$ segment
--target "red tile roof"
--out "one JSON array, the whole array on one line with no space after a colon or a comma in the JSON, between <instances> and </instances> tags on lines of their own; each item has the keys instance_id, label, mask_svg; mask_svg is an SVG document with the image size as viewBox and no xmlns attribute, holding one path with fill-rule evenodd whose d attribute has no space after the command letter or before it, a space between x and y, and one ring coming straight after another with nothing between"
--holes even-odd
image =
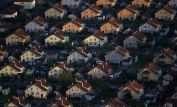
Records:
<instances>
[{"instance_id":1,"label":"red tile roof","mask_svg":"<svg viewBox=\"0 0 177 107\"><path fill-rule=\"evenodd\" d=\"M124 56L126 56L126 53L129 51L127 50L121 46L119 46L115 48L115 51Z\"/></svg>"},{"instance_id":2,"label":"red tile roof","mask_svg":"<svg viewBox=\"0 0 177 107\"><path fill-rule=\"evenodd\" d=\"M22 39L26 39L24 38L29 35L27 33L24 29L18 29L18 30L14 32L14 36L15 35Z\"/></svg>"},{"instance_id":3,"label":"red tile roof","mask_svg":"<svg viewBox=\"0 0 177 107\"><path fill-rule=\"evenodd\" d=\"M64 70L69 70L70 68L69 63L68 65L67 61L61 61L63 62L58 62L60 63L55 66L58 67Z\"/></svg>"},{"instance_id":4,"label":"red tile roof","mask_svg":"<svg viewBox=\"0 0 177 107\"><path fill-rule=\"evenodd\" d=\"M55 4L52 8L60 12L63 12L64 8L61 4L57 3L58 4Z\"/></svg>"},{"instance_id":5,"label":"red tile roof","mask_svg":"<svg viewBox=\"0 0 177 107\"><path fill-rule=\"evenodd\" d=\"M153 64L148 64L148 66L147 64L143 70L143 72L150 73L151 72L158 73L160 69L157 65Z\"/></svg>"},{"instance_id":6,"label":"red tile roof","mask_svg":"<svg viewBox=\"0 0 177 107\"><path fill-rule=\"evenodd\" d=\"M17 106L23 106L27 104L27 101L24 96L20 96L16 98L9 102L10 103L12 103Z\"/></svg>"},{"instance_id":7,"label":"red tile roof","mask_svg":"<svg viewBox=\"0 0 177 107\"><path fill-rule=\"evenodd\" d=\"M141 41L143 41L145 37L145 35L143 33L139 32L134 32L132 36L140 40Z\"/></svg>"},{"instance_id":8,"label":"red tile roof","mask_svg":"<svg viewBox=\"0 0 177 107\"><path fill-rule=\"evenodd\" d=\"M18 72L20 72L24 66L22 65L21 61L17 60L15 60L13 61L8 65L17 71Z\"/></svg>"},{"instance_id":9,"label":"red tile roof","mask_svg":"<svg viewBox=\"0 0 177 107\"><path fill-rule=\"evenodd\" d=\"M33 23L39 24L37 25L43 26L47 23L46 22L41 16L37 16L33 21L35 22Z\"/></svg>"},{"instance_id":10,"label":"red tile roof","mask_svg":"<svg viewBox=\"0 0 177 107\"><path fill-rule=\"evenodd\" d=\"M92 35L101 40L104 40L105 35L104 34L104 33L98 30Z\"/></svg>"},{"instance_id":11,"label":"red tile roof","mask_svg":"<svg viewBox=\"0 0 177 107\"><path fill-rule=\"evenodd\" d=\"M147 22L148 24L155 27L156 28L160 26L160 24L157 20L153 19L149 19Z\"/></svg>"},{"instance_id":12,"label":"red tile roof","mask_svg":"<svg viewBox=\"0 0 177 107\"><path fill-rule=\"evenodd\" d=\"M56 32L53 34L60 39L63 40L64 40L65 35L63 31L60 30Z\"/></svg>"},{"instance_id":13,"label":"red tile roof","mask_svg":"<svg viewBox=\"0 0 177 107\"><path fill-rule=\"evenodd\" d=\"M123 90L128 93L132 93L130 92L132 91L138 94L140 93L140 89L144 88L143 87L141 84L134 80L134 81L128 83L124 86Z\"/></svg>"},{"instance_id":14,"label":"red tile roof","mask_svg":"<svg viewBox=\"0 0 177 107\"><path fill-rule=\"evenodd\" d=\"M61 97L57 99L54 103L58 105L60 107L68 107L70 105L72 104L67 100L67 98L66 97Z\"/></svg>"},{"instance_id":15,"label":"red tile roof","mask_svg":"<svg viewBox=\"0 0 177 107\"><path fill-rule=\"evenodd\" d=\"M176 54L174 50L173 52L173 50L169 48L166 48L162 50L162 52L164 55L173 59L173 58Z\"/></svg>"},{"instance_id":16,"label":"red tile roof","mask_svg":"<svg viewBox=\"0 0 177 107\"><path fill-rule=\"evenodd\" d=\"M77 52L81 54L82 55L87 57L87 55L89 52L86 46L81 46L83 47L78 47L77 50Z\"/></svg>"},{"instance_id":17,"label":"red tile roof","mask_svg":"<svg viewBox=\"0 0 177 107\"><path fill-rule=\"evenodd\" d=\"M42 78L37 80L36 81L34 84L35 85L44 91L47 91L49 86L48 82L46 81L47 80Z\"/></svg>"},{"instance_id":18,"label":"red tile roof","mask_svg":"<svg viewBox=\"0 0 177 107\"><path fill-rule=\"evenodd\" d=\"M97 64L96 68L100 69L102 71L107 74L109 74L112 70L110 66L109 66L107 62L102 62L98 64Z\"/></svg>"},{"instance_id":19,"label":"red tile roof","mask_svg":"<svg viewBox=\"0 0 177 107\"><path fill-rule=\"evenodd\" d=\"M110 106L108 107L124 107L124 103L118 98L115 98L113 99L106 103L108 104L105 104Z\"/></svg>"}]
</instances>

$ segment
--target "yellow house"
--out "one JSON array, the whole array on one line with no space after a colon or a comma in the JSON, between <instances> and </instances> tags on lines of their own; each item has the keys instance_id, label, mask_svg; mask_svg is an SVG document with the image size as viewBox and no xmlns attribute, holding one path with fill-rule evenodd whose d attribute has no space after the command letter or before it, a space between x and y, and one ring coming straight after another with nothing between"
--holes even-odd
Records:
<instances>
[{"instance_id":1,"label":"yellow house","mask_svg":"<svg viewBox=\"0 0 177 107\"><path fill-rule=\"evenodd\" d=\"M65 43L69 41L69 37L67 35L66 37L63 31L58 31L56 32L45 39L45 44L48 45L57 45L59 43Z\"/></svg>"},{"instance_id":2,"label":"yellow house","mask_svg":"<svg viewBox=\"0 0 177 107\"><path fill-rule=\"evenodd\" d=\"M25 69L21 62L17 60L12 61L10 64L9 64L4 67L0 70L0 75L6 76L17 75L24 72L24 68Z\"/></svg>"},{"instance_id":3,"label":"yellow house","mask_svg":"<svg viewBox=\"0 0 177 107\"><path fill-rule=\"evenodd\" d=\"M82 21L81 19L77 18L75 19L71 19L73 20L69 22L64 25L62 29L63 32L71 33L75 33L80 32L84 29L85 25Z\"/></svg>"},{"instance_id":4,"label":"yellow house","mask_svg":"<svg viewBox=\"0 0 177 107\"><path fill-rule=\"evenodd\" d=\"M62 18L67 12L61 4L55 4L52 8L48 9L45 13L45 17L46 19L51 18L57 18L55 19L60 18Z\"/></svg>"},{"instance_id":5,"label":"yellow house","mask_svg":"<svg viewBox=\"0 0 177 107\"><path fill-rule=\"evenodd\" d=\"M104 24L100 26L100 30L105 33L116 33L120 32L123 28L123 24L122 24L116 19L112 19L110 20Z\"/></svg>"},{"instance_id":6,"label":"yellow house","mask_svg":"<svg viewBox=\"0 0 177 107\"><path fill-rule=\"evenodd\" d=\"M151 0L134 0L130 3L133 5L139 7L150 7L151 3Z\"/></svg>"},{"instance_id":7,"label":"yellow house","mask_svg":"<svg viewBox=\"0 0 177 107\"><path fill-rule=\"evenodd\" d=\"M171 7L168 6L165 6L164 8L155 13L155 18L158 19L162 19L168 21L174 20L175 16L175 12L176 13Z\"/></svg>"},{"instance_id":8,"label":"yellow house","mask_svg":"<svg viewBox=\"0 0 177 107\"><path fill-rule=\"evenodd\" d=\"M26 43L30 41L30 37L26 32L26 31L22 29L18 29L17 31L7 37L6 38L6 44L9 45L13 45L22 44Z\"/></svg>"},{"instance_id":9,"label":"yellow house","mask_svg":"<svg viewBox=\"0 0 177 107\"><path fill-rule=\"evenodd\" d=\"M101 6L112 6L112 7L116 5L117 0L97 0L96 3L96 5Z\"/></svg>"}]
</instances>

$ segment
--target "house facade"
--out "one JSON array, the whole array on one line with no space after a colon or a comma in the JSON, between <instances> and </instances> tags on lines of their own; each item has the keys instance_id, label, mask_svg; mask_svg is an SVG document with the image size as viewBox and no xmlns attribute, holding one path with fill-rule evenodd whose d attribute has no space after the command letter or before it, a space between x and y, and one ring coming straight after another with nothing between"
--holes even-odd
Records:
<instances>
[{"instance_id":1,"label":"house facade","mask_svg":"<svg viewBox=\"0 0 177 107\"><path fill-rule=\"evenodd\" d=\"M79 80L78 82L77 80L77 83L70 86L69 85L67 92L66 90L66 94L68 97L72 97L75 98L73 97L83 98L84 96L92 91L92 87L87 81L83 80Z\"/></svg>"},{"instance_id":2,"label":"house facade","mask_svg":"<svg viewBox=\"0 0 177 107\"><path fill-rule=\"evenodd\" d=\"M106 35L100 31L96 31L96 32L88 37L84 40L84 44L85 44L91 47L100 47L107 43L108 41L108 39Z\"/></svg>"},{"instance_id":3,"label":"house facade","mask_svg":"<svg viewBox=\"0 0 177 107\"><path fill-rule=\"evenodd\" d=\"M62 5L72 8L76 8L80 5L81 1L82 0L62 0L61 3Z\"/></svg>"},{"instance_id":4,"label":"house facade","mask_svg":"<svg viewBox=\"0 0 177 107\"><path fill-rule=\"evenodd\" d=\"M48 25L45 20L41 17L39 16L37 16L34 20L25 25L25 30L28 32L32 32L36 33L45 31L48 26Z\"/></svg>"},{"instance_id":5,"label":"house facade","mask_svg":"<svg viewBox=\"0 0 177 107\"><path fill-rule=\"evenodd\" d=\"M109 20L109 21L104 24L100 26L100 30L105 33L108 33L117 34L117 33L122 31L123 29L123 24L121 24L118 20L114 18L114 19Z\"/></svg>"},{"instance_id":6,"label":"house facade","mask_svg":"<svg viewBox=\"0 0 177 107\"><path fill-rule=\"evenodd\" d=\"M61 18L65 17L63 16L67 14L67 10L65 10L63 6L60 4L55 4L54 6L46 11L45 12L45 17L46 19L53 18L57 19Z\"/></svg>"},{"instance_id":7,"label":"house facade","mask_svg":"<svg viewBox=\"0 0 177 107\"><path fill-rule=\"evenodd\" d=\"M30 9L34 8L36 4L36 0L14 0L14 5L24 6L22 7L25 9Z\"/></svg>"},{"instance_id":8,"label":"house facade","mask_svg":"<svg viewBox=\"0 0 177 107\"><path fill-rule=\"evenodd\" d=\"M97 0L96 3L97 6L110 7L114 7L116 5L117 1L118 0Z\"/></svg>"},{"instance_id":9,"label":"house facade","mask_svg":"<svg viewBox=\"0 0 177 107\"><path fill-rule=\"evenodd\" d=\"M47 96L52 90L52 88L46 80L47 79L42 79L44 78L40 79L39 79L35 81L35 83L28 87L27 88L25 91L25 96L28 97L30 96L34 98L47 98Z\"/></svg>"},{"instance_id":10,"label":"house facade","mask_svg":"<svg viewBox=\"0 0 177 107\"><path fill-rule=\"evenodd\" d=\"M177 7L177 0L170 0L168 4L171 6Z\"/></svg>"},{"instance_id":11,"label":"house facade","mask_svg":"<svg viewBox=\"0 0 177 107\"><path fill-rule=\"evenodd\" d=\"M139 7L150 7L151 3L151 0L134 0L130 3L133 5Z\"/></svg>"},{"instance_id":12,"label":"house facade","mask_svg":"<svg viewBox=\"0 0 177 107\"><path fill-rule=\"evenodd\" d=\"M144 46L144 44L145 44L147 39L145 35L142 33L138 32L134 32L134 33L123 41L124 47L125 48L132 49L136 49L142 46Z\"/></svg>"},{"instance_id":13,"label":"house facade","mask_svg":"<svg viewBox=\"0 0 177 107\"><path fill-rule=\"evenodd\" d=\"M63 31L58 31L53 34L49 36L45 39L45 45L47 46L48 45L53 46L51 45L56 45L60 43L64 43L69 42L69 38L67 35L66 37Z\"/></svg>"},{"instance_id":14,"label":"house facade","mask_svg":"<svg viewBox=\"0 0 177 107\"><path fill-rule=\"evenodd\" d=\"M30 37L25 30L21 29L19 29L12 34L7 37L6 38L6 44L9 45L13 45L24 44L30 41Z\"/></svg>"},{"instance_id":15,"label":"house facade","mask_svg":"<svg viewBox=\"0 0 177 107\"><path fill-rule=\"evenodd\" d=\"M92 54L88 51L87 47L79 47L75 50L77 51L72 52L67 58L67 62L69 63L80 62L81 61L86 62L90 59L92 58Z\"/></svg>"},{"instance_id":16,"label":"house facade","mask_svg":"<svg viewBox=\"0 0 177 107\"><path fill-rule=\"evenodd\" d=\"M105 56L105 61L112 63L123 64L125 62L129 62L127 63L131 64L131 58L130 54L127 49L126 49L121 46L119 46L115 48L116 49L110 52L106 55Z\"/></svg>"}]
</instances>

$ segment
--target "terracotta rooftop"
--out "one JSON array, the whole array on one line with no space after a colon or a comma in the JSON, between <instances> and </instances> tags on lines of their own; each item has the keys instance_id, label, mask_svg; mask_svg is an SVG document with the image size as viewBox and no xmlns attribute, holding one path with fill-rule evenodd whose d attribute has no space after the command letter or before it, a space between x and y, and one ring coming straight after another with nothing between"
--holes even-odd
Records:
<instances>
[{"instance_id":1,"label":"terracotta rooftop","mask_svg":"<svg viewBox=\"0 0 177 107\"><path fill-rule=\"evenodd\" d=\"M46 81L47 80L42 78L37 80L36 81L34 84L35 85L44 91L47 91L49 86L48 82Z\"/></svg>"},{"instance_id":2,"label":"terracotta rooftop","mask_svg":"<svg viewBox=\"0 0 177 107\"><path fill-rule=\"evenodd\" d=\"M16 98L9 102L10 103L12 103L17 106L22 107L20 106L25 106L27 103L27 101L24 96L20 96Z\"/></svg>"},{"instance_id":3,"label":"terracotta rooftop","mask_svg":"<svg viewBox=\"0 0 177 107\"><path fill-rule=\"evenodd\" d=\"M140 40L141 41L143 41L145 37L145 35L143 33L139 32L134 32L132 36Z\"/></svg>"},{"instance_id":4,"label":"terracotta rooftop","mask_svg":"<svg viewBox=\"0 0 177 107\"><path fill-rule=\"evenodd\" d=\"M33 21L37 24L41 26L43 26L47 23L46 22L41 16L37 16Z\"/></svg>"},{"instance_id":5,"label":"terracotta rooftop","mask_svg":"<svg viewBox=\"0 0 177 107\"><path fill-rule=\"evenodd\" d=\"M102 62L98 64L97 64L96 68L100 69L102 71L107 74L109 74L111 72L111 68L108 64L107 62Z\"/></svg>"},{"instance_id":6,"label":"terracotta rooftop","mask_svg":"<svg viewBox=\"0 0 177 107\"><path fill-rule=\"evenodd\" d=\"M63 12L64 8L61 4L57 3L58 4L55 4L52 8L60 12Z\"/></svg>"},{"instance_id":7,"label":"terracotta rooftop","mask_svg":"<svg viewBox=\"0 0 177 107\"><path fill-rule=\"evenodd\" d=\"M127 50L121 46L119 46L115 48L115 51L124 56L126 56L126 53L129 51Z\"/></svg>"}]
</instances>

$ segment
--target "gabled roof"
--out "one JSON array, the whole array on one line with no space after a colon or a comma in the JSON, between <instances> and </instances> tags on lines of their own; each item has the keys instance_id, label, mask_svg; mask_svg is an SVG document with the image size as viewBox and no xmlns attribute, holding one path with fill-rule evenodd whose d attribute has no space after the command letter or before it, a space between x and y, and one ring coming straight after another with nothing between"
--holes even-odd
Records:
<instances>
[{"instance_id":1,"label":"gabled roof","mask_svg":"<svg viewBox=\"0 0 177 107\"><path fill-rule=\"evenodd\" d=\"M63 31L60 30L56 32L53 34L60 39L63 40L64 40L65 35Z\"/></svg>"},{"instance_id":2,"label":"gabled roof","mask_svg":"<svg viewBox=\"0 0 177 107\"><path fill-rule=\"evenodd\" d=\"M21 106L19 107L25 106L28 102L25 98L24 96L20 96L16 98L9 102L9 104L12 103L17 106Z\"/></svg>"},{"instance_id":3,"label":"gabled roof","mask_svg":"<svg viewBox=\"0 0 177 107\"><path fill-rule=\"evenodd\" d=\"M56 4L52 7L52 8L60 12L63 12L64 8L63 5L62 5L58 3Z\"/></svg>"},{"instance_id":4,"label":"gabled roof","mask_svg":"<svg viewBox=\"0 0 177 107\"><path fill-rule=\"evenodd\" d=\"M16 0L13 2L32 2L36 0L34 0Z\"/></svg>"},{"instance_id":5,"label":"gabled roof","mask_svg":"<svg viewBox=\"0 0 177 107\"><path fill-rule=\"evenodd\" d=\"M109 107L124 107L124 102L122 102L119 98L115 97L117 98L112 99L105 104L106 105L109 105ZM104 107L105 107L105 106L104 105ZM108 106L106 106L106 107L107 107Z\"/></svg>"},{"instance_id":6,"label":"gabled roof","mask_svg":"<svg viewBox=\"0 0 177 107\"><path fill-rule=\"evenodd\" d=\"M173 59L176 54L175 51L171 50L173 49L168 48L164 48L162 51L162 54L172 59Z\"/></svg>"},{"instance_id":7,"label":"gabled roof","mask_svg":"<svg viewBox=\"0 0 177 107\"><path fill-rule=\"evenodd\" d=\"M107 62L101 62L100 64L99 62L95 68L97 68L104 72L105 74L109 74L111 72L111 68L108 64Z\"/></svg>"},{"instance_id":8,"label":"gabled roof","mask_svg":"<svg viewBox=\"0 0 177 107\"><path fill-rule=\"evenodd\" d=\"M75 18L77 19L73 19L69 22L67 23L71 23L77 26L78 27L82 27L83 23L84 24L82 20L79 18Z\"/></svg>"},{"instance_id":9,"label":"gabled roof","mask_svg":"<svg viewBox=\"0 0 177 107\"><path fill-rule=\"evenodd\" d=\"M116 19L114 18L110 20L109 19L109 23L116 27L119 27L120 26L120 22Z\"/></svg>"},{"instance_id":10,"label":"gabled roof","mask_svg":"<svg viewBox=\"0 0 177 107\"><path fill-rule=\"evenodd\" d=\"M73 87L74 86L78 87L79 89L85 92L87 92L91 91L91 87L92 88L90 84L85 80L81 80L77 81L77 83L75 85L69 86L69 89Z\"/></svg>"},{"instance_id":11,"label":"gabled roof","mask_svg":"<svg viewBox=\"0 0 177 107\"><path fill-rule=\"evenodd\" d=\"M115 48L115 51L120 54L124 56L126 56L126 53L129 51L127 50L121 46L119 46Z\"/></svg>"},{"instance_id":12,"label":"gabled roof","mask_svg":"<svg viewBox=\"0 0 177 107\"><path fill-rule=\"evenodd\" d=\"M70 68L69 63L68 65L67 61L61 61L63 62L59 62L59 64L58 64L54 67L58 67L64 70L69 70Z\"/></svg>"},{"instance_id":13,"label":"gabled roof","mask_svg":"<svg viewBox=\"0 0 177 107\"><path fill-rule=\"evenodd\" d=\"M37 56L41 56L43 52L43 50L38 46L34 46L34 47L28 50L29 51Z\"/></svg>"},{"instance_id":14,"label":"gabled roof","mask_svg":"<svg viewBox=\"0 0 177 107\"><path fill-rule=\"evenodd\" d=\"M143 41L145 37L145 35L143 33L139 32L135 31L137 32L135 32L131 35L141 41Z\"/></svg>"},{"instance_id":15,"label":"gabled roof","mask_svg":"<svg viewBox=\"0 0 177 107\"><path fill-rule=\"evenodd\" d=\"M147 64L143 70L143 72L148 73L153 72L154 73L158 73L160 69L157 65L153 64L148 64L148 66Z\"/></svg>"},{"instance_id":16,"label":"gabled roof","mask_svg":"<svg viewBox=\"0 0 177 107\"><path fill-rule=\"evenodd\" d=\"M71 101L70 103L66 97L59 97L61 98L56 99L53 103L57 104L59 107L69 107L67 106L71 105Z\"/></svg>"},{"instance_id":17,"label":"gabled roof","mask_svg":"<svg viewBox=\"0 0 177 107\"><path fill-rule=\"evenodd\" d=\"M33 84L35 85L39 88L44 91L47 91L49 86L49 83L45 80L47 79L40 78L42 79L37 79L35 83Z\"/></svg>"},{"instance_id":18,"label":"gabled roof","mask_svg":"<svg viewBox=\"0 0 177 107\"><path fill-rule=\"evenodd\" d=\"M88 47L83 46L82 47L78 47L77 50L77 52L86 57L87 57L87 55L89 52L87 48Z\"/></svg>"},{"instance_id":19,"label":"gabled roof","mask_svg":"<svg viewBox=\"0 0 177 107\"><path fill-rule=\"evenodd\" d=\"M177 13L175 11L171 6L167 5L166 6L165 5L163 9L168 12L172 14L173 14Z\"/></svg>"},{"instance_id":20,"label":"gabled roof","mask_svg":"<svg viewBox=\"0 0 177 107\"><path fill-rule=\"evenodd\" d=\"M98 30L92 35L95 37L101 40L104 40L105 35L104 34L104 33Z\"/></svg>"},{"instance_id":21,"label":"gabled roof","mask_svg":"<svg viewBox=\"0 0 177 107\"><path fill-rule=\"evenodd\" d=\"M99 7L94 4L92 5L88 8L88 9L96 13L97 14L98 14L102 11Z\"/></svg>"},{"instance_id":22,"label":"gabled roof","mask_svg":"<svg viewBox=\"0 0 177 107\"><path fill-rule=\"evenodd\" d=\"M15 35L22 39L25 39L26 35L27 37L28 35L26 31L22 29L19 29L13 33Z\"/></svg>"},{"instance_id":23,"label":"gabled roof","mask_svg":"<svg viewBox=\"0 0 177 107\"><path fill-rule=\"evenodd\" d=\"M16 60L13 61L8 65L17 71L18 72L20 72L23 67L24 67L21 62L22 61Z\"/></svg>"},{"instance_id":24,"label":"gabled roof","mask_svg":"<svg viewBox=\"0 0 177 107\"><path fill-rule=\"evenodd\" d=\"M151 18L151 19L148 20L147 23L152 26L156 28L160 26L160 22L159 22L156 20Z\"/></svg>"},{"instance_id":25,"label":"gabled roof","mask_svg":"<svg viewBox=\"0 0 177 107\"><path fill-rule=\"evenodd\" d=\"M35 23L41 26L43 26L47 23L46 22L41 16L37 16L33 21Z\"/></svg>"}]
</instances>

